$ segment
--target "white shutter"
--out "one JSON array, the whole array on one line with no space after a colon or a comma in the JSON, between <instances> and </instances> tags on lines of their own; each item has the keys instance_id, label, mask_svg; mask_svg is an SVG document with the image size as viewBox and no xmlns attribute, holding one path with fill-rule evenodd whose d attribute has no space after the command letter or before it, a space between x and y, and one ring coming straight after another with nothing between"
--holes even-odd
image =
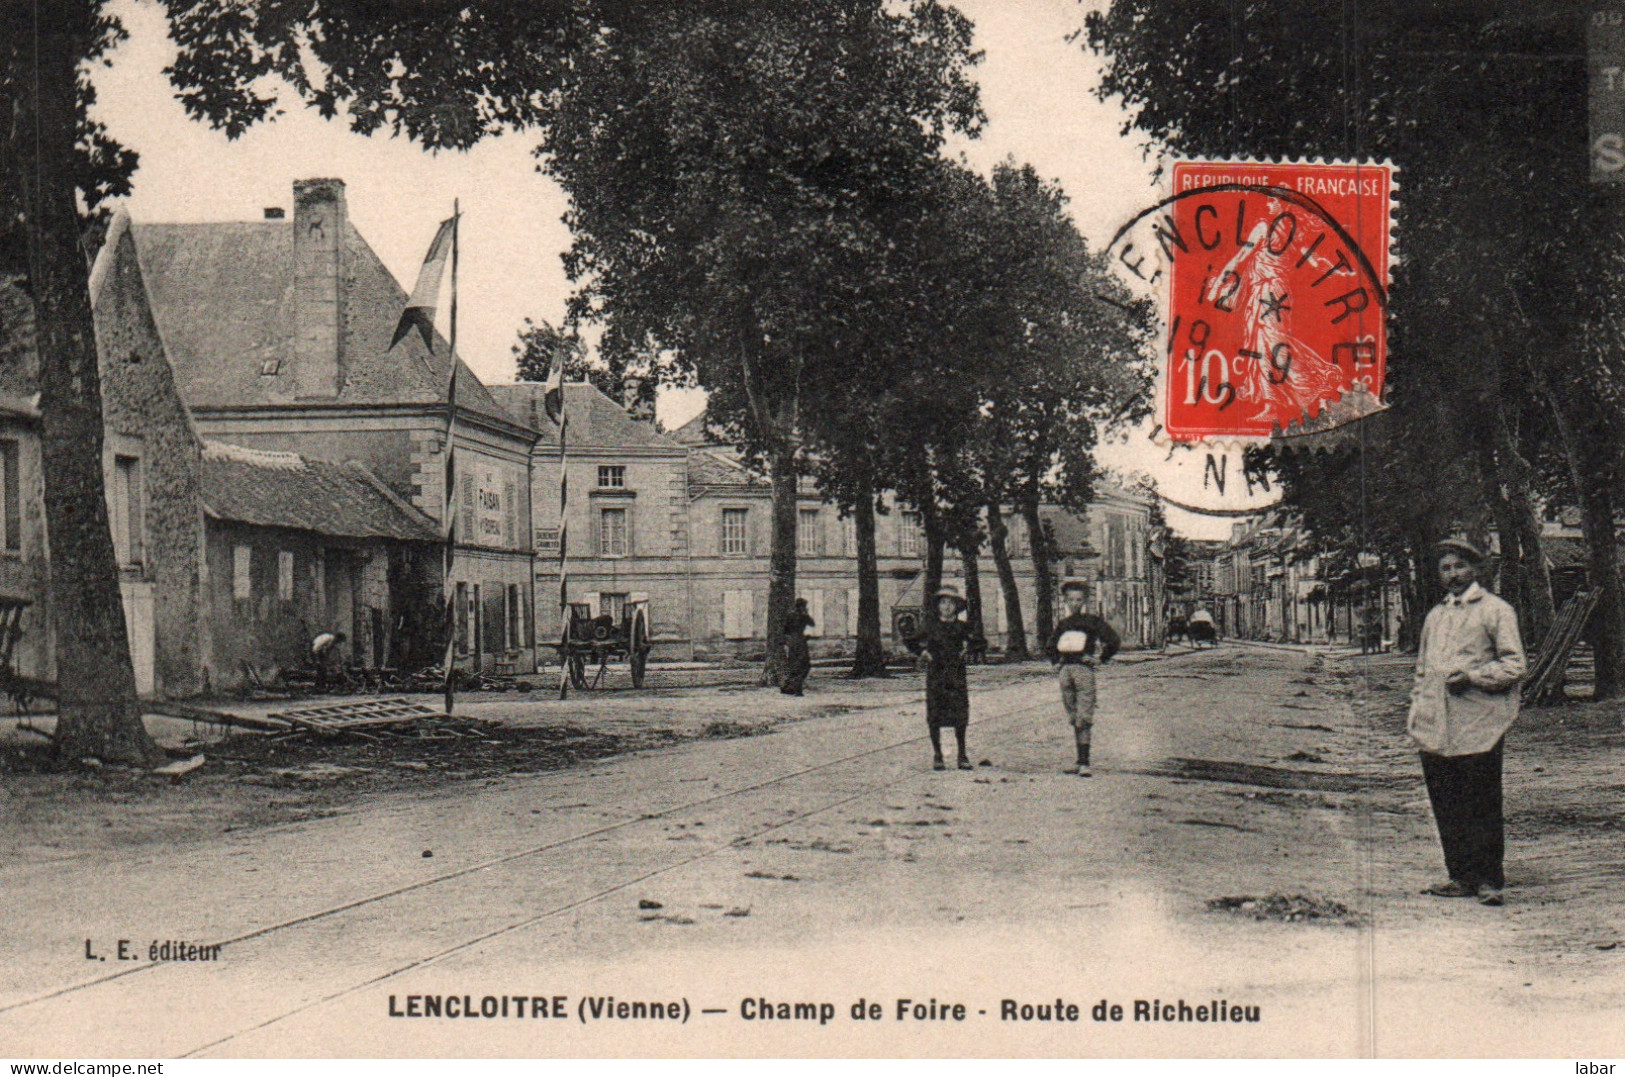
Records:
<instances>
[{"instance_id":1,"label":"white shutter","mask_svg":"<svg viewBox=\"0 0 1625 1077\"><path fill-rule=\"evenodd\" d=\"M995 608L995 620L996 632L1003 633L1008 632L1008 614L1005 595L1002 585L996 590L993 604Z\"/></svg>"},{"instance_id":2,"label":"white shutter","mask_svg":"<svg viewBox=\"0 0 1625 1077\"><path fill-rule=\"evenodd\" d=\"M583 595L580 601L586 602L589 606L591 616L595 617L599 615L600 609L600 597L598 592L588 592Z\"/></svg>"},{"instance_id":3,"label":"white shutter","mask_svg":"<svg viewBox=\"0 0 1625 1077\"><path fill-rule=\"evenodd\" d=\"M724 593L724 636L729 639L750 639L753 633L753 617L754 611L753 592L746 590L732 590Z\"/></svg>"},{"instance_id":4,"label":"white shutter","mask_svg":"<svg viewBox=\"0 0 1625 1077\"><path fill-rule=\"evenodd\" d=\"M856 637L858 632L859 588L848 588L846 592L846 633L848 637Z\"/></svg>"},{"instance_id":5,"label":"white shutter","mask_svg":"<svg viewBox=\"0 0 1625 1077\"><path fill-rule=\"evenodd\" d=\"M824 591L820 589L807 591L805 596L808 600L808 612L814 623L813 627L807 631L806 635L810 638L822 637L825 631L824 624Z\"/></svg>"}]
</instances>

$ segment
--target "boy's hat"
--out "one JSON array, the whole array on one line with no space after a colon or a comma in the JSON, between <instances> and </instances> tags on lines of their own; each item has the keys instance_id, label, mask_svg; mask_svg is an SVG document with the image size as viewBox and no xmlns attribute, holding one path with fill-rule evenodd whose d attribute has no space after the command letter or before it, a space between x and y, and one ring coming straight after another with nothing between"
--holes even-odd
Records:
<instances>
[{"instance_id":1,"label":"boy's hat","mask_svg":"<svg viewBox=\"0 0 1625 1077\"><path fill-rule=\"evenodd\" d=\"M1440 557L1447 552L1452 552L1460 555L1475 565L1481 565L1486 559L1486 554L1476 546L1464 538L1447 538L1435 544L1435 554Z\"/></svg>"},{"instance_id":2,"label":"boy's hat","mask_svg":"<svg viewBox=\"0 0 1625 1077\"><path fill-rule=\"evenodd\" d=\"M965 599L961 594L957 587L950 585L944 585L938 589L933 597L937 599L946 598L950 598L963 607L967 604Z\"/></svg>"},{"instance_id":3,"label":"boy's hat","mask_svg":"<svg viewBox=\"0 0 1625 1077\"><path fill-rule=\"evenodd\" d=\"M1084 580L1073 578L1063 582L1060 588L1060 592L1064 594L1069 591L1076 591L1087 595L1088 591L1088 585Z\"/></svg>"}]
</instances>

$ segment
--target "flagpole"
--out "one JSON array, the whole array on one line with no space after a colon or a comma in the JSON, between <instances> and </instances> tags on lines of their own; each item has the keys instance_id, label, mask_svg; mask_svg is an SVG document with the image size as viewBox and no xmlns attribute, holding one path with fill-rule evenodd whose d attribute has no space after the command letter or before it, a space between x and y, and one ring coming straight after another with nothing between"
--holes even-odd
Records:
<instances>
[{"instance_id":1,"label":"flagpole","mask_svg":"<svg viewBox=\"0 0 1625 1077\"><path fill-rule=\"evenodd\" d=\"M455 198L451 240L451 290L450 305L447 407L445 494L443 519L445 539L443 572L444 580L445 638L444 667L444 709L447 714L453 713L455 696L455 655L457 619L455 606L456 586L453 577L456 541L456 495L457 475L455 466L454 443L457 412L456 399L458 374L457 339L457 289L460 221L460 201ZM470 616L478 616L480 611L471 611Z\"/></svg>"},{"instance_id":2,"label":"flagpole","mask_svg":"<svg viewBox=\"0 0 1625 1077\"><path fill-rule=\"evenodd\" d=\"M564 357L562 352L556 357L559 364L559 433L560 455L559 516L560 520L559 541L559 611L563 643L568 643L569 622L568 585L568 538L567 519L568 499L567 442L568 420L564 372ZM561 668L559 688L559 700L567 700L569 665L566 649L561 649Z\"/></svg>"}]
</instances>

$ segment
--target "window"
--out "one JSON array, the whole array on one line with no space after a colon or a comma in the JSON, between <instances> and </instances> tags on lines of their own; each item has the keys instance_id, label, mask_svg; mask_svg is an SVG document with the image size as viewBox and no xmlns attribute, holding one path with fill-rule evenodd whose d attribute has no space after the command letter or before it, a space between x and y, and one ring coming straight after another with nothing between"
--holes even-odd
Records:
<instances>
[{"instance_id":1,"label":"window","mask_svg":"<svg viewBox=\"0 0 1625 1077\"><path fill-rule=\"evenodd\" d=\"M857 553L855 522L855 515L847 515L841 519L842 541L842 554L849 557L854 557Z\"/></svg>"},{"instance_id":2,"label":"window","mask_svg":"<svg viewBox=\"0 0 1625 1077\"><path fill-rule=\"evenodd\" d=\"M278 553L278 578L277 587L278 599L283 602L292 602L294 594L294 556L293 552L281 549Z\"/></svg>"},{"instance_id":3,"label":"window","mask_svg":"<svg viewBox=\"0 0 1625 1077\"><path fill-rule=\"evenodd\" d=\"M120 566L139 567L143 559L143 518L140 461L137 457L118 455L115 459L112 490L109 498L110 518L116 555Z\"/></svg>"},{"instance_id":4,"label":"window","mask_svg":"<svg viewBox=\"0 0 1625 1077\"><path fill-rule=\"evenodd\" d=\"M748 553L747 508L724 508L721 515L721 553L725 555L743 555Z\"/></svg>"},{"instance_id":5,"label":"window","mask_svg":"<svg viewBox=\"0 0 1625 1077\"><path fill-rule=\"evenodd\" d=\"M799 555L807 557L823 556L823 538L820 512L816 509L801 509L798 514L797 551Z\"/></svg>"},{"instance_id":6,"label":"window","mask_svg":"<svg viewBox=\"0 0 1625 1077\"><path fill-rule=\"evenodd\" d=\"M627 510L623 508L605 508L600 511L600 557L625 557L628 553Z\"/></svg>"},{"instance_id":7,"label":"window","mask_svg":"<svg viewBox=\"0 0 1625 1077\"><path fill-rule=\"evenodd\" d=\"M624 617L628 595L624 593L611 593L605 592L599 594L599 616L610 616L615 624L619 625Z\"/></svg>"},{"instance_id":8,"label":"window","mask_svg":"<svg viewBox=\"0 0 1625 1077\"><path fill-rule=\"evenodd\" d=\"M598 487L602 489L625 489L625 467L621 465L600 465L597 470L598 478Z\"/></svg>"},{"instance_id":9,"label":"window","mask_svg":"<svg viewBox=\"0 0 1625 1077\"><path fill-rule=\"evenodd\" d=\"M518 650L521 646L522 634L521 630L522 612L520 589L518 585L510 584L507 588L507 598L506 621L508 629L508 640L507 645L509 650Z\"/></svg>"},{"instance_id":10,"label":"window","mask_svg":"<svg viewBox=\"0 0 1625 1077\"><path fill-rule=\"evenodd\" d=\"M918 556L921 549L921 522L919 512L903 511L899 518L899 554L905 557Z\"/></svg>"},{"instance_id":11,"label":"window","mask_svg":"<svg viewBox=\"0 0 1625 1077\"><path fill-rule=\"evenodd\" d=\"M546 554L555 555L559 553L561 540L560 529L556 527L535 529L535 546L537 554Z\"/></svg>"},{"instance_id":12,"label":"window","mask_svg":"<svg viewBox=\"0 0 1625 1077\"><path fill-rule=\"evenodd\" d=\"M244 601L250 599L252 594L251 581L252 549L245 545L236 545L233 551L233 596L235 600Z\"/></svg>"},{"instance_id":13,"label":"window","mask_svg":"<svg viewBox=\"0 0 1625 1077\"><path fill-rule=\"evenodd\" d=\"M3 485L3 499L4 548L9 551L20 551L22 534L21 515L20 462L18 441L7 439L0 441L0 481Z\"/></svg>"}]
</instances>

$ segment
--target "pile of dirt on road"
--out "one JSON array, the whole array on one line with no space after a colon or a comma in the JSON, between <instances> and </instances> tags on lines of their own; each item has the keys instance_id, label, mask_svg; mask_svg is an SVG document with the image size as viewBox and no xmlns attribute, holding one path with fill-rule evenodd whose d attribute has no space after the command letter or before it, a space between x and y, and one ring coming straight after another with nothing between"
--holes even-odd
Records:
<instances>
[{"instance_id":1,"label":"pile of dirt on road","mask_svg":"<svg viewBox=\"0 0 1625 1077\"><path fill-rule=\"evenodd\" d=\"M1207 907L1210 911L1235 913L1256 919L1286 922L1321 922L1353 927L1360 926L1363 921L1360 915L1338 901L1308 895L1273 892L1264 896L1231 896L1208 900Z\"/></svg>"}]
</instances>

